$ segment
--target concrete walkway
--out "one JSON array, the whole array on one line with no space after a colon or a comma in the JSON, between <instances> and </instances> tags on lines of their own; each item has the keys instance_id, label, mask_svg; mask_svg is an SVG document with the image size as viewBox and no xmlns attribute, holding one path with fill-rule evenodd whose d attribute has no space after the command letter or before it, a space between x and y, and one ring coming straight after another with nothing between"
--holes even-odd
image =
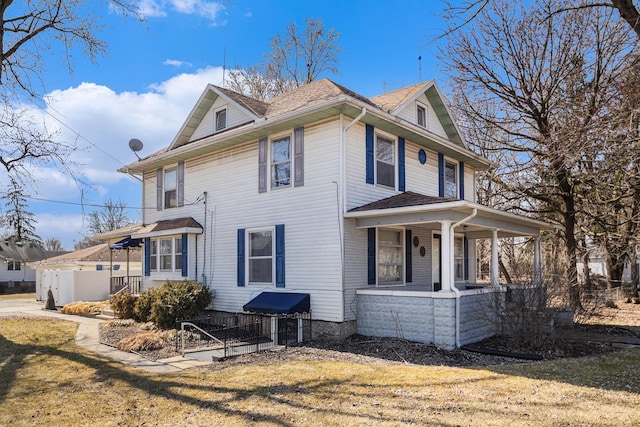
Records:
<instances>
[{"instance_id":1,"label":"concrete walkway","mask_svg":"<svg viewBox=\"0 0 640 427\"><path fill-rule=\"evenodd\" d=\"M151 361L133 353L127 353L106 345L99 343L99 325L103 320L90 317L63 314L58 311L44 310L44 303L29 299L0 299L0 317L12 314L17 314L52 317L77 322L76 344L89 350L125 364L156 373L169 373L209 364L212 362L189 359L178 356L173 358L155 361Z\"/></svg>"}]
</instances>

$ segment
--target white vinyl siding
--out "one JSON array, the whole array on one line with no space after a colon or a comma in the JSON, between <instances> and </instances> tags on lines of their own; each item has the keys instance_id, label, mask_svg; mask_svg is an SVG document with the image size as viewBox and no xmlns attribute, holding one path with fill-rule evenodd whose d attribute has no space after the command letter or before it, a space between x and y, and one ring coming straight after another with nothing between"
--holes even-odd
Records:
<instances>
[{"instance_id":1,"label":"white vinyl siding","mask_svg":"<svg viewBox=\"0 0 640 427\"><path fill-rule=\"evenodd\" d=\"M179 217L191 216L206 228L204 233L197 236L197 247L189 247L189 261L197 259L197 279L208 285L217 292L213 303L216 310L240 313L244 305L263 289L274 290L273 285L250 285L246 275L247 286L237 287L237 229L250 230L271 227L275 224L286 224L286 243L285 268L286 286L283 291L310 293L314 320L343 321L341 258L339 225L341 213L337 205L337 185L333 182L339 182L340 158L339 142L340 132L337 118L318 125L304 125L305 158L304 185L285 191L257 192L258 140L185 161L185 206L180 209ZM144 223L149 224L159 220L176 218L174 210L160 211L145 209ZM145 173L145 199L155 207L154 197L149 197L148 192L155 189L155 176L151 173ZM155 280L153 276L145 279L145 287L162 285L162 280ZM207 191L207 211L203 203L192 204ZM189 276L196 277L196 262L189 262ZM270 138L283 136L279 133L264 136ZM229 176L237 177L230 186Z\"/></svg>"},{"instance_id":2,"label":"white vinyl siding","mask_svg":"<svg viewBox=\"0 0 640 427\"><path fill-rule=\"evenodd\" d=\"M426 115L424 128L428 131L444 138L448 138L437 116L426 95L422 94L417 98L415 103L408 103L406 108L397 113L399 117L411 123L418 125L417 109L415 105L422 105L425 109Z\"/></svg>"},{"instance_id":3,"label":"white vinyl siding","mask_svg":"<svg viewBox=\"0 0 640 427\"><path fill-rule=\"evenodd\" d=\"M475 170L471 167L465 163L464 178L464 192L465 200L476 203L476 183Z\"/></svg>"}]
</instances>

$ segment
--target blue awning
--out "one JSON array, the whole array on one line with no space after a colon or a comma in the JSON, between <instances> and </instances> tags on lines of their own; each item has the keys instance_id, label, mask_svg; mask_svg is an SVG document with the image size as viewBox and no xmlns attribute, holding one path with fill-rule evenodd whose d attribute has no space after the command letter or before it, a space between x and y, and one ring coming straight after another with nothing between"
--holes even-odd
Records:
<instances>
[{"instance_id":1,"label":"blue awning","mask_svg":"<svg viewBox=\"0 0 640 427\"><path fill-rule=\"evenodd\" d=\"M265 314L286 314L305 313L310 311L310 295L301 293L275 292L263 292L242 307L244 311Z\"/></svg>"},{"instance_id":2,"label":"blue awning","mask_svg":"<svg viewBox=\"0 0 640 427\"><path fill-rule=\"evenodd\" d=\"M138 247L142 244L142 239L134 239L130 237L128 237L110 245L110 249L125 249L133 247Z\"/></svg>"}]
</instances>

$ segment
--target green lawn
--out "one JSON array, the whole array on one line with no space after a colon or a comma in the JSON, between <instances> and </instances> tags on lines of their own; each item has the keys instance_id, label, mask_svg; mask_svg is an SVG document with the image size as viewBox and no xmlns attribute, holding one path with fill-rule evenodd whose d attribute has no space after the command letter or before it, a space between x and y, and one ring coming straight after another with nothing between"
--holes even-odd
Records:
<instances>
[{"instance_id":1,"label":"green lawn","mask_svg":"<svg viewBox=\"0 0 640 427\"><path fill-rule=\"evenodd\" d=\"M500 426L531 425L537 426L580 425L636 426L640 424L640 349L629 350L604 357L474 369L403 365L399 366L366 365L325 361L289 362L266 365L244 365L208 371L203 370L176 374L156 375L130 368L77 347L74 340L75 323L54 319L31 320L0 318L0 425L175 425L179 426L220 425L309 425L467 425Z\"/></svg>"}]
</instances>

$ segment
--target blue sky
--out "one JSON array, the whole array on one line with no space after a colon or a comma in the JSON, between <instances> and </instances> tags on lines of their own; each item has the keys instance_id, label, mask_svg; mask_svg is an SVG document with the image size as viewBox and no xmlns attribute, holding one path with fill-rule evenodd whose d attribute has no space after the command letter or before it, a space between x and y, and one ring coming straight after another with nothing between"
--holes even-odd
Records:
<instances>
[{"instance_id":1,"label":"blue sky","mask_svg":"<svg viewBox=\"0 0 640 427\"><path fill-rule=\"evenodd\" d=\"M339 74L325 76L365 96L373 96L433 78L446 93L447 81L435 57L437 47L434 38L442 32L445 25L440 16L445 4L437 0L381 1L257 1L235 0L220 2L201 0L141 0L140 5L146 16L146 22L141 23L105 12L103 22L108 26L99 36L109 44L109 53L93 64L79 52L73 52L72 75L65 64L52 57L42 78L46 88L46 103L33 109L45 119L48 130L59 130L58 138L66 142L75 142L79 148L74 154L75 168L89 186L81 191L73 180L53 169L44 168L33 172L39 179L30 196L59 202L31 200L30 205L38 220L37 232L43 239L57 236L68 250L87 233L83 216L108 199L124 201L131 209L128 214L135 219L140 219L141 187L138 182L116 171L119 167L137 160L126 144L132 138L141 139L145 146L140 155L147 155L169 145L208 82L221 86L225 51L227 68L257 64L268 50L271 37L278 33L283 34L289 22L301 24L306 17L322 18L326 27L339 31L342 53L339 58ZM85 206L76 205L84 198Z\"/></svg>"}]
</instances>

